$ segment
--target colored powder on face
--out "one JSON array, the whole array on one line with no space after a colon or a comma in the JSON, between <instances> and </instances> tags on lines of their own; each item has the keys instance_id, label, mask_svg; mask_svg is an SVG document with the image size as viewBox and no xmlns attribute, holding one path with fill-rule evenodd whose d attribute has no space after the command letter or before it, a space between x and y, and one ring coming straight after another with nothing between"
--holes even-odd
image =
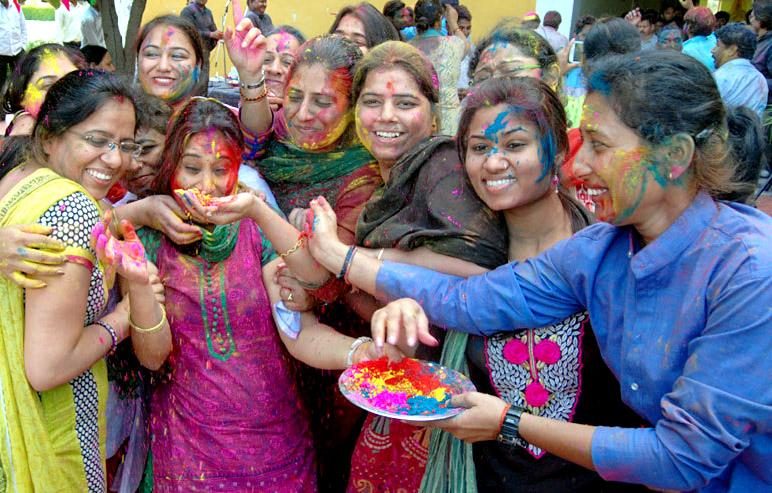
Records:
<instances>
[{"instance_id":1,"label":"colored powder on face","mask_svg":"<svg viewBox=\"0 0 772 493\"><path fill-rule=\"evenodd\" d=\"M497 134L506 128L508 122L507 117L509 115L509 111L504 111L499 113L494 121L485 128L484 133L485 138L495 143L499 142Z\"/></svg>"},{"instance_id":2,"label":"colored powder on face","mask_svg":"<svg viewBox=\"0 0 772 493\"><path fill-rule=\"evenodd\" d=\"M391 362L385 356L377 360L364 362L354 366L352 370L352 389L370 405L378 409L394 413L408 415L420 415L435 414L447 407L450 399L450 389L440 380L446 376L443 372L439 373L433 368L424 366L418 361L406 358L399 362Z\"/></svg>"}]
</instances>

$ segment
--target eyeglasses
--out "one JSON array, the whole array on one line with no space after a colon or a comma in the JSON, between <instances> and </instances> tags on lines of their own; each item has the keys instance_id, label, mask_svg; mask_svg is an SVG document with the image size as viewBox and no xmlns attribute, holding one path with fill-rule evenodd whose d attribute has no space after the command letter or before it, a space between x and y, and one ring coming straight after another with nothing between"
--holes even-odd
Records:
<instances>
[{"instance_id":1,"label":"eyeglasses","mask_svg":"<svg viewBox=\"0 0 772 493\"><path fill-rule=\"evenodd\" d=\"M90 134L83 134L71 130L70 131L89 144L96 149L103 149L107 148L107 152L113 152L116 148L121 152L137 159L142 152L142 146L136 142L130 141L125 141L117 142L108 138L97 136Z\"/></svg>"},{"instance_id":2,"label":"eyeglasses","mask_svg":"<svg viewBox=\"0 0 772 493\"><path fill-rule=\"evenodd\" d=\"M537 64L528 64L530 65L512 66L501 66L492 71L489 69L484 69L474 74L473 79L473 83L476 84L483 82L493 77L513 77L521 75L524 71L543 68Z\"/></svg>"}]
</instances>

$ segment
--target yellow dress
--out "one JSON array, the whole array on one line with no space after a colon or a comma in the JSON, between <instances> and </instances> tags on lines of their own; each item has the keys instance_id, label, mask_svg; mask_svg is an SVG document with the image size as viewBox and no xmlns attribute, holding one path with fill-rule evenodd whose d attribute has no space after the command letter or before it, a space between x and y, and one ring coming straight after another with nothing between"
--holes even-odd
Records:
<instances>
[{"instance_id":1,"label":"yellow dress","mask_svg":"<svg viewBox=\"0 0 772 493\"><path fill-rule=\"evenodd\" d=\"M105 492L105 406L107 394L107 376L104 360L100 360L90 369L66 384L44 392L36 392L27 381L24 368L24 290L0 275L0 407L0 493L23 492ZM19 183L0 200L0 227L21 224L39 223L56 227L52 235L66 244L65 254L68 260L91 268L92 273L85 323L89 324L100 316L106 304L107 294L102 267L97 262L89 246L90 232L99 217L99 206L81 186L56 174L48 169L39 169Z\"/></svg>"}]
</instances>

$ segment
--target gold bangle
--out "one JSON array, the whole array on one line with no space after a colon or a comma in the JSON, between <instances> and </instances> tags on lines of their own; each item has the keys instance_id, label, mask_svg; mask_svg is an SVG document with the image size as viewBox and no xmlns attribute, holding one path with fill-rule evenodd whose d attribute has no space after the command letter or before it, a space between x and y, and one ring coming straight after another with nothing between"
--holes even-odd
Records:
<instances>
[{"instance_id":1,"label":"gold bangle","mask_svg":"<svg viewBox=\"0 0 772 493\"><path fill-rule=\"evenodd\" d=\"M378 261L382 261L385 249L386 248L381 248L378 253L376 258Z\"/></svg>"},{"instance_id":2,"label":"gold bangle","mask_svg":"<svg viewBox=\"0 0 772 493\"><path fill-rule=\"evenodd\" d=\"M297 241L292 248L283 253L280 253L279 256L281 259L285 259L285 258L298 250L302 245L304 240L304 236L300 236Z\"/></svg>"},{"instance_id":3,"label":"gold bangle","mask_svg":"<svg viewBox=\"0 0 772 493\"><path fill-rule=\"evenodd\" d=\"M166 313L164 306L159 304L162 312L162 316L160 322L154 326L150 328L142 328L137 325L133 322L131 318L131 314L129 314L129 324L132 329L139 333L148 334L154 333L160 331L162 327L167 320Z\"/></svg>"}]
</instances>

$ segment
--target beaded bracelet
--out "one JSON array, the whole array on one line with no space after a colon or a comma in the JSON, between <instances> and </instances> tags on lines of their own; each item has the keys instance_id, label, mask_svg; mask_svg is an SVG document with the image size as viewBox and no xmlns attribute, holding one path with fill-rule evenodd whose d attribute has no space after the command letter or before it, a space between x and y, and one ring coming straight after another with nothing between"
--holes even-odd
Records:
<instances>
[{"instance_id":1,"label":"beaded bracelet","mask_svg":"<svg viewBox=\"0 0 772 493\"><path fill-rule=\"evenodd\" d=\"M301 235L300 237L299 235L297 242L290 249L283 253L279 253L279 258L284 259L302 247L305 237Z\"/></svg>"},{"instance_id":2,"label":"beaded bracelet","mask_svg":"<svg viewBox=\"0 0 772 493\"><path fill-rule=\"evenodd\" d=\"M103 321L104 320L100 320L94 323L104 328L109 334L111 338L111 347L107 354L110 355L114 354L117 348L118 342L118 337L116 332L114 328L109 324Z\"/></svg>"},{"instance_id":3,"label":"beaded bracelet","mask_svg":"<svg viewBox=\"0 0 772 493\"><path fill-rule=\"evenodd\" d=\"M348 250L341 270L337 277L339 279L343 279L346 275L352 260L357 247L352 245Z\"/></svg>"},{"instance_id":4,"label":"beaded bracelet","mask_svg":"<svg viewBox=\"0 0 772 493\"><path fill-rule=\"evenodd\" d=\"M251 97L246 97L242 92L240 95L241 101L245 103L256 102L258 102L264 99L268 94L267 88L263 85L263 89L259 95L255 97L249 98Z\"/></svg>"},{"instance_id":5,"label":"beaded bracelet","mask_svg":"<svg viewBox=\"0 0 772 493\"><path fill-rule=\"evenodd\" d=\"M154 326L150 328L144 328L140 327L133 322L129 314L129 321L130 327L134 330L139 333L148 334L154 333L160 331L167 319L166 315L166 311L163 305L159 305L161 309L162 315L161 320Z\"/></svg>"}]
</instances>

